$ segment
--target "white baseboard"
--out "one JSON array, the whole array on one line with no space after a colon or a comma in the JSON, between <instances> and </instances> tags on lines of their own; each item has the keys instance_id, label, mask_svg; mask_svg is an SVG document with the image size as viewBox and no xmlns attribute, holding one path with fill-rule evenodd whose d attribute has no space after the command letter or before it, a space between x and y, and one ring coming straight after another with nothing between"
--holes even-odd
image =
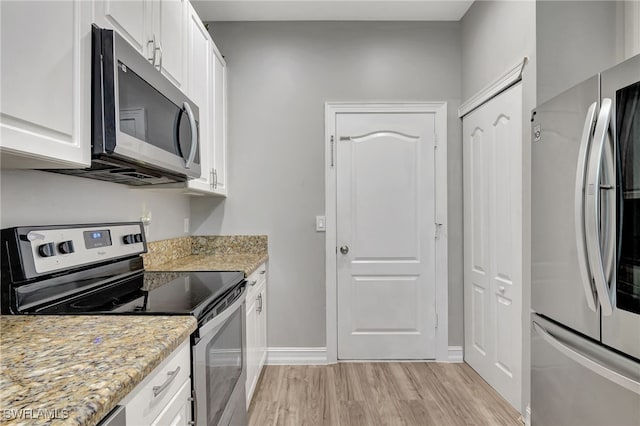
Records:
<instances>
[{"instance_id":1,"label":"white baseboard","mask_svg":"<svg viewBox=\"0 0 640 426\"><path fill-rule=\"evenodd\" d=\"M323 365L327 364L327 352L326 347L270 347L268 350L266 364L271 365ZM443 362L458 363L463 362L463 350L462 346L448 346L448 358Z\"/></svg>"},{"instance_id":2,"label":"white baseboard","mask_svg":"<svg viewBox=\"0 0 640 426\"><path fill-rule=\"evenodd\" d=\"M448 349L448 359L447 361L451 363L462 363L463 361L463 347L461 346L449 346Z\"/></svg>"},{"instance_id":3,"label":"white baseboard","mask_svg":"<svg viewBox=\"0 0 640 426\"><path fill-rule=\"evenodd\" d=\"M525 426L531 426L531 409L530 405L527 405L526 408L525 412L524 421Z\"/></svg>"},{"instance_id":4,"label":"white baseboard","mask_svg":"<svg viewBox=\"0 0 640 426\"><path fill-rule=\"evenodd\" d=\"M270 365L322 365L327 364L327 352L326 347L269 347L268 351L266 364Z\"/></svg>"}]
</instances>

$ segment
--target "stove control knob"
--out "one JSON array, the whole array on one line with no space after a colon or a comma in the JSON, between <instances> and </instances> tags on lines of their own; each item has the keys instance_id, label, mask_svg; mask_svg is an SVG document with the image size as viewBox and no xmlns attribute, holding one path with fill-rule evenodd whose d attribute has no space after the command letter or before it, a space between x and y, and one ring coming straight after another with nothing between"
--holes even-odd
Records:
<instances>
[{"instance_id":1,"label":"stove control knob","mask_svg":"<svg viewBox=\"0 0 640 426\"><path fill-rule=\"evenodd\" d=\"M60 253L65 254L69 254L75 252L73 242L72 240L68 240L63 242L58 245L58 249Z\"/></svg>"},{"instance_id":2,"label":"stove control knob","mask_svg":"<svg viewBox=\"0 0 640 426\"><path fill-rule=\"evenodd\" d=\"M38 247L38 253L39 253L41 257L50 257L55 256L55 252L54 243L45 243L47 244L43 244Z\"/></svg>"},{"instance_id":3,"label":"stove control knob","mask_svg":"<svg viewBox=\"0 0 640 426\"><path fill-rule=\"evenodd\" d=\"M135 239L135 234L128 234L123 237L123 243L126 245L130 244L134 244L136 242Z\"/></svg>"},{"instance_id":4,"label":"stove control knob","mask_svg":"<svg viewBox=\"0 0 640 426\"><path fill-rule=\"evenodd\" d=\"M136 243L141 243L143 241L143 237L141 233L139 233L134 235L134 239Z\"/></svg>"}]
</instances>

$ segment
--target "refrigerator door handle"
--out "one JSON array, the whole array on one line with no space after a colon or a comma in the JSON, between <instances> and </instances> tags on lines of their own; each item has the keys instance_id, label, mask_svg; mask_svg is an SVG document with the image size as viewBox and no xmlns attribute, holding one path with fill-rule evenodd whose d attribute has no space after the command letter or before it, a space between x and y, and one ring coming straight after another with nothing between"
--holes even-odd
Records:
<instances>
[{"instance_id":1,"label":"refrigerator door handle","mask_svg":"<svg viewBox=\"0 0 640 426\"><path fill-rule=\"evenodd\" d=\"M552 335L539 324L533 321L533 327L540 336L546 342L567 357L604 378L625 388L630 391L640 395L640 382L611 370L601 363L586 356L558 339Z\"/></svg>"},{"instance_id":2,"label":"refrigerator door handle","mask_svg":"<svg viewBox=\"0 0 640 426\"><path fill-rule=\"evenodd\" d=\"M574 205L574 219L576 238L576 243L578 262L582 280L581 281L584 289L587 305L592 311L597 312L594 291L592 285L592 277L588 264L585 232L584 209L585 194L584 196L586 174L587 160L592 133L593 125L596 115L597 102L593 102L588 109L584 125L579 151L576 178Z\"/></svg>"},{"instance_id":3,"label":"refrigerator door handle","mask_svg":"<svg viewBox=\"0 0 640 426\"><path fill-rule=\"evenodd\" d=\"M600 184L602 160L610 122L612 102L610 98L604 98L602 103L594 135L594 142L589 157L586 186L585 219L585 230L587 245L587 254L589 263L602 313L605 316L611 316L613 308L608 286L603 257L601 252L600 233Z\"/></svg>"}]
</instances>

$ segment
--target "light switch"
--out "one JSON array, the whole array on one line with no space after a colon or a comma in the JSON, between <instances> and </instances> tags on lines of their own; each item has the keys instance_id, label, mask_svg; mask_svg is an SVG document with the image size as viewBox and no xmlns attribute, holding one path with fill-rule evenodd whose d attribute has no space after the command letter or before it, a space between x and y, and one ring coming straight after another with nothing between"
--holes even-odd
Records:
<instances>
[{"instance_id":1,"label":"light switch","mask_svg":"<svg viewBox=\"0 0 640 426\"><path fill-rule=\"evenodd\" d=\"M325 216L316 216L316 231L321 232L325 232L326 230L326 220Z\"/></svg>"}]
</instances>

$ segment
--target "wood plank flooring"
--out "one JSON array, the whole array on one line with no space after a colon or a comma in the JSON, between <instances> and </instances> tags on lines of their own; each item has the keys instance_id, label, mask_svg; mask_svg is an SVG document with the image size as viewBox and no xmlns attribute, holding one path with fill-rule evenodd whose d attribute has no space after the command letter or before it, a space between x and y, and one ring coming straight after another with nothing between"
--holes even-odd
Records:
<instances>
[{"instance_id":1,"label":"wood plank flooring","mask_svg":"<svg viewBox=\"0 0 640 426\"><path fill-rule=\"evenodd\" d=\"M266 366L256 389L249 412L249 426L283 425L300 426L324 425L328 426L465 425L507 425L520 426L519 413L506 402L472 369L466 364L422 363L341 363L325 366Z\"/></svg>"}]
</instances>

